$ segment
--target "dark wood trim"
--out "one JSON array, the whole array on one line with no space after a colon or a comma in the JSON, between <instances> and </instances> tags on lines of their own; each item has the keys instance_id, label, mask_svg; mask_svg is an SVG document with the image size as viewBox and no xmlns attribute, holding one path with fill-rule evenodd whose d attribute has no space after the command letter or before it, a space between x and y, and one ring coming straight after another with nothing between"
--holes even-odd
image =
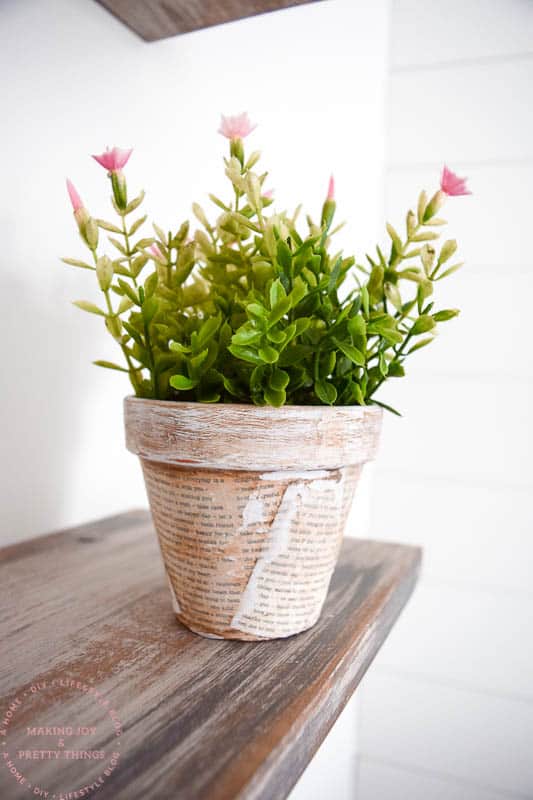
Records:
<instances>
[{"instance_id":1,"label":"dark wood trim","mask_svg":"<svg viewBox=\"0 0 533 800\"><path fill-rule=\"evenodd\" d=\"M153 41L252 16L321 0L99 0L97 1L146 41Z\"/></svg>"}]
</instances>

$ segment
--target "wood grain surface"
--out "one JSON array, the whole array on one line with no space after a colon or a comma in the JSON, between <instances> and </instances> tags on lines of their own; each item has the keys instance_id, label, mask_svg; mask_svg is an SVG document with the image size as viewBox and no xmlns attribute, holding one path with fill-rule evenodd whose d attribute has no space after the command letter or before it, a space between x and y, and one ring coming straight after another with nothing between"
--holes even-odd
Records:
<instances>
[{"instance_id":1,"label":"wood grain surface","mask_svg":"<svg viewBox=\"0 0 533 800\"><path fill-rule=\"evenodd\" d=\"M318 0L97 0L108 10L147 41L152 41L259 14L317 1Z\"/></svg>"},{"instance_id":2,"label":"wood grain surface","mask_svg":"<svg viewBox=\"0 0 533 800\"><path fill-rule=\"evenodd\" d=\"M310 630L288 639L269 642L236 642L202 639L182 627L175 619L150 517L146 511L132 512L0 550L0 584L2 593L0 681L0 797L12 800L34 796L33 786L42 790L41 798L67 798L83 787L95 782L116 751L115 764L93 795L101 800L176 798L180 800L274 800L286 798L364 674L408 598L417 579L421 553L417 548L360 540L345 540L320 621ZM62 759L66 745L74 752L101 752L104 761ZM57 759L23 760L40 746L40 752L58 752ZM66 741L54 733L68 729L79 730Z\"/></svg>"}]
</instances>

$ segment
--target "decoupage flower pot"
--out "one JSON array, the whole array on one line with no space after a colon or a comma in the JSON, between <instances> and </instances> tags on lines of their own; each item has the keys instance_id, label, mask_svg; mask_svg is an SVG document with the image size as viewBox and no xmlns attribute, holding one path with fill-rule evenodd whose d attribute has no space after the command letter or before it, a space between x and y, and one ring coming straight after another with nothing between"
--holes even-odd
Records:
<instances>
[{"instance_id":1,"label":"decoupage flower pot","mask_svg":"<svg viewBox=\"0 0 533 800\"><path fill-rule=\"evenodd\" d=\"M210 404L158 401L129 397L124 400L127 449L140 457L152 514L170 586L175 614L189 629L204 636L246 640L260 640L289 636L310 628L319 618L338 555L347 517L363 464L375 457L381 424L381 409L374 407L287 406L279 408L234 404Z\"/></svg>"}]
</instances>

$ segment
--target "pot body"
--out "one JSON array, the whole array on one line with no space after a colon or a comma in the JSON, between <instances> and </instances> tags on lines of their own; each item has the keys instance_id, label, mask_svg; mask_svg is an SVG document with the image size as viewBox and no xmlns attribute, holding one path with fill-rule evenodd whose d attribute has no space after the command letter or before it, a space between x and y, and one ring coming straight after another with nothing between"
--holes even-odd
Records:
<instances>
[{"instance_id":1,"label":"pot body","mask_svg":"<svg viewBox=\"0 0 533 800\"><path fill-rule=\"evenodd\" d=\"M174 610L179 620L192 630L204 636L249 640L287 637L311 627L319 617L339 551L347 517L363 464L375 456L381 421L380 409L356 407L290 406L279 409L234 404L214 405L154 401L129 397L125 401L126 440L128 448L140 457L153 518L170 586Z\"/></svg>"}]
</instances>

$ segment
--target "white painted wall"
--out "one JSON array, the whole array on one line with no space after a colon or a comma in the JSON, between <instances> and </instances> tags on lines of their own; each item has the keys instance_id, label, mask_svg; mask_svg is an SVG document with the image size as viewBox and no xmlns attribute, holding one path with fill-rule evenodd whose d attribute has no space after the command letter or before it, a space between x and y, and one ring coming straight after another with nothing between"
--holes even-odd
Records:
<instances>
[{"instance_id":1,"label":"white painted wall","mask_svg":"<svg viewBox=\"0 0 533 800\"><path fill-rule=\"evenodd\" d=\"M442 288L447 305L462 307L462 316L442 330L441 340L417 356L406 380L393 384L385 395L406 414L402 420L387 418L375 482L371 534L377 538L402 540L425 546L425 563L420 586L361 687L359 800L494 800L533 797L533 723L532 522L533 457L532 438L533 369L529 316L533 286L530 196L533 179L533 114L530 98L533 75L533 4L527 0L449 0L445 3L421 3L416 0L393 0L387 179L387 217L401 224L406 206L413 202L421 185L433 187L443 161L470 179L473 196L448 202L445 214L468 265Z\"/></svg>"},{"instance_id":2,"label":"white painted wall","mask_svg":"<svg viewBox=\"0 0 533 800\"><path fill-rule=\"evenodd\" d=\"M2 332L0 347L3 381L0 416L2 540L8 542L146 503L139 467L123 446L121 399L128 390L126 378L90 366L92 358L116 358L113 344L98 321L71 307L69 300L98 297L88 273L63 266L57 257L82 253L63 184L66 174L73 179L93 215L106 215L108 190L104 171L87 156L110 144L136 148L127 170L132 191L143 186L148 190L146 208L163 227L177 224L188 213L193 199L205 202L207 193L223 185L221 158L228 144L216 133L220 112L232 113L247 109L259 125L249 145L264 150L274 190L283 205L294 205L305 197L310 210L318 214L331 170L337 175L339 209L352 222L343 236L344 244L363 248L374 240L382 210L387 17L387 0L369 4L361 0L329 0L151 44L142 41L95 3L84 0L30 0L2 4L0 11L0 98L4 114L0 140L2 155Z\"/></svg>"}]
</instances>

